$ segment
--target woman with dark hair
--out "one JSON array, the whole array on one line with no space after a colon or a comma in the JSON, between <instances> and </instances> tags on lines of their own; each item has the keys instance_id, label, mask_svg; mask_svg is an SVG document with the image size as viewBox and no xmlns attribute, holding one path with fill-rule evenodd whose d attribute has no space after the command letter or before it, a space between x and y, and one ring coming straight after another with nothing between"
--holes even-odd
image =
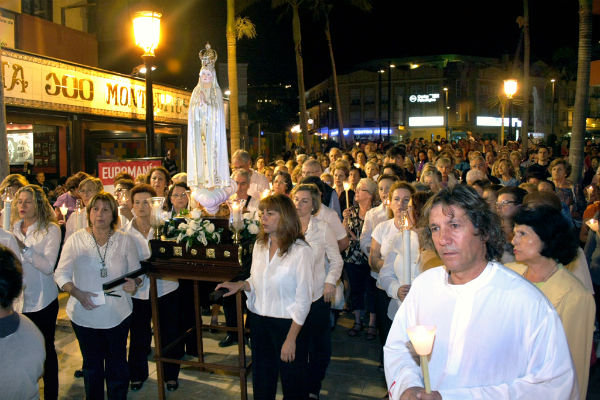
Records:
<instances>
[{"instance_id":1,"label":"woman with dark hair","mask_svg":"<svg viewBox=\"0 0 600 400\"><path fill-rule=\"evenodd\" d=\"M562 204L568 209L573 221L579 229L581 225L581 220L585 205L585 199L581 192L579 185L575 185L568 180L572 169L571 165L563 159L554 159L548 168L551 174L553 182L555 186L556 193L560 199Z\"/></svg>"},{"instance_id":2,"label":"woman with dark hair","mask_svg":"<svg viewBox=\"0 0 600 400\"><path fill-rule=\"evenodd\" d=\"M21 249L21 258L24 278L23 307L22 311L40 330L44 336L46 353L46 360L44 366L44 399L58 399L58 362L54 342L57 316L59 307L58 300L58 291L53 278L54 267L58 256L61 239L60 229L57 225L52 207L48 201L43 190L38 185L27 185L18 190L12 204L12 211L11 215L12 231Z\"/></svg>"},{"instance_id":3,"label":"woman with dark hair","mask_svg":"<svg viewBox=\"0 0 600 400\"><path fill-rule=\"evenodd\" d=\"M301 223L292 200L284 195L274 195L261 199L259 207L261 214L261 229L257 237L252 256L251 276L247 280L238 282L225 282L216 287L230 290L224 296L230 296L243 289L247 295L248 316L250 321L251 331L252 366L254 398L258 400L275 399L278 376L281 375L283 396L287 399L304 399L308 398L307 377L307 344L306 335L300 332L310 309L312 301L314 260L313 251L304 240Z\"/></svg>"},{"instance_id":4,"label":"woman with dark hair","mask_svg":"<svg viewBox=\"0 0 600 400\"><path fill-rule=\"evenodd\" d=\"M189 204L189 200L188 193L189 189L186 183L180 182L172 185L169 189L166 199L166 210L170 212L172 218L180 214L181 210L188 209Z\"/></svg>"},{"instance_id":5,"label":"woman with dark hair","mask_svg":"<svg viewBox=\"0 0 600 400\"><path fill-rule=\"evenodd\" d=\"M289 173L283 171L279 171L274 174L272 182L272 190L273 194L278 194L289 195L293 187L291 176Z\"/></svg>"},{"instance_id":6,"label":"woman with dark hair","mask_svg":"<svg viewBox=\"0 0 600 400\"><path fill-rule=\"evenodd\" d=\"M56 218L60 224L64 223L64 220L60 211L60 207L64 205L66 206L68 210L67 214L64 218L68 218L75 209L77 199L79 199L77 192L80 183L85 179L92 176L84 172L80 171L69 177L65 183L65 188L66 192L59 196L53 205L55 212ZM59 222L62 220L63 222Z\"/></svg>"},{"instance_id":7,"label":"woman with dark hair","mask_svg":"<svg viewBox=\"0 0 600 400\"><path fill-rule=\"evenodd\" d=\"M168 189L171 179L169 172L165 168L161 166L157 166L150 169L146 176L146 184L150 184L156 192L158 197L166 197Z\"/></svg>"},{"instance_id":8,"label":"woman with dark hair","mask_svg":"<svg viewBox=\"0 0 600 400\"><path fill-rule=\"evenodd\" d=\"M558 210L547 206L521 209L515 216L514 236L512 241L516 262L506 265L537 286L554 306L560 317L567 339L577 374L581 400L586 398L589 374L590 357L594 328L595 306L592 294L586 290L580 281L563 266L572 261L577 253L578 240L574 230Z\"/></svg>"},{"instance_id":9,"label":"woman with dark hair","mask_svg":"<svg viewBox=\"0 0 600 400\"><path fill-rule=\"evenodd\" d=\"M77 192L80 198L81 206L86 207L90 200L98 193L104 190L103 184L100 179L92 177L84 179L80 183ZM69 236L77 230L86 226L87 219L84 214L82 217L76 213L68 217L65 226L65 233L63 241L67 240Z\"/></svg>"},{"instance_id":10,"label":"woman with dark hair","mask_svg":"<svg viewBox=\"0 0 600 400\"><path fill-rule=\"evenodd\" d=\"M131 296L141 282L141 278L127 279L123 285L115 287L110 293L104 293L102 285L135 270L139 269L138 253L133 239L127 234L118 229L118 206L111 193L101 192L93 197L87 207L88 227L73 233L65 243L54 278L59 287L70 295L66 308L82 353L85 390L87 399L104 399L105 380L108 399L125 399L127 395L129 372L126 357L127 337L132 309Z\"/></svg>"}]
</instances>

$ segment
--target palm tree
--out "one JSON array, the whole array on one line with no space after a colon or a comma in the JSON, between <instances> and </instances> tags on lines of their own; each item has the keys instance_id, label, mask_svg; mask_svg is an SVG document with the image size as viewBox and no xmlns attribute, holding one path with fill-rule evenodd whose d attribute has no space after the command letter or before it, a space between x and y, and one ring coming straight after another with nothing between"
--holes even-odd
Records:
<instances>
[{"instance_id":1,"label":"palm tree","mask_svg":"<svg viewBox=\"0 0 600 400\"><path fill-rule=\"evenodd\" d=\"M324 31L328 46L331 64L337 114L338 118L338 129L340 142L340 146L343 147L344 143L342 109L339 94L339 89L333 49L331 37L329 16L334 6L343 3L347 3L356 7L363 11L370 11L372 7L369 0L312 0L311 8L313 9L315 19L320 20L324 20Z\"/></svg>"},{"instance_id":2,"label":"palm tree","mask_svg":"<svg viewBox=\"0 0 600 400\"><path fill-rule=\"evenodd\" d=\"M256 33L255 26L246 18L236 18L236 0L227 0L227 15L226 32L228 63L228 78L230 95L229 100L230 126L230 148L231 154L240 148L239 106L238 97L237 66L237 50L236 41L244 37L252 38L256 37ZM249 0L237 4L240 10L252 3Z\"/></svg>"},{"instance_id":3,"label":"palm tree","mask_svg":"<svg viewBox=\"0 0 600 400\"><path fill-rule=\"evenodd\" d=\"M589 85L592 32L592 0L579 0L579 12L580 16L579 25L579 38L578 61L576 91L573 115L573 123L569 154L569 161L573 168L571 174L572 183L578 183L582 177L583 161L584 140L586 125L586 120Z\"/></svg>"},{"instance_id":4,"label":"palm tree","mask_svg":"<svg viewBox=\"0 0 600 400\"><path fill-rule=\"evenodd\" d=\"M2 179L9 174L9 164L8 147L6 129L6 118L5 111L4 94L4 90L0 90L0 178ZM2 68L0 68L0 82L4 81L2 74ZM2 65L2 61L1 54L2 47L0 45L0 65Z\"/></svg>"},{"instance_id":5,"label":"palm tree","mask_svg":"<svg viewBox=\"0 0 600 400\"><path fill-rule=\"evenodd\" d=\"M271 4L273 8L278 8L287 5L292 11L292 22L293 36L296 59L299 98L300 114L300 126L302 131L305 147L308 154L312 148L308 129L306 103L303 67L302 47L301 44L301 30L299 14L299 8L305 0L272 0Z\"/></svg>"}]
</instances>

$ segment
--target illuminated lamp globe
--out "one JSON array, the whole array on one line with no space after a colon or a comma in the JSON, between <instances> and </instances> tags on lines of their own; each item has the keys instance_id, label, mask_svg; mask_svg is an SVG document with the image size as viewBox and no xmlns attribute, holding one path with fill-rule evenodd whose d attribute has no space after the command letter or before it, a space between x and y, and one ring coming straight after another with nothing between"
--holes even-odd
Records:
<instances>
[{"instance_id":1,"label":"illuminated lamp globe","mask_svg":"<svg viewBox=\"0 0 600 400\"><path fill-rule=\"evenodd\" d=\"M136 45L143 49L145 53L144 56L154 56L154 51L157 47L160 41L160 21L162 14L154 11L139 11L141 12L136 12L133 18L133 26Z\"/></svg>"},{"instance_id":2,"label":"illuminated lamp globe","mask_svg":"<svg viewBox=\"0 0 600 400\"><path fill-rule=\"evenodd\" d=\"M517 80L513 79L507 79L509 80L504 80L504 89L505 93L508 98L512 98L517 91Z\"/></svg>"}]
</instances>

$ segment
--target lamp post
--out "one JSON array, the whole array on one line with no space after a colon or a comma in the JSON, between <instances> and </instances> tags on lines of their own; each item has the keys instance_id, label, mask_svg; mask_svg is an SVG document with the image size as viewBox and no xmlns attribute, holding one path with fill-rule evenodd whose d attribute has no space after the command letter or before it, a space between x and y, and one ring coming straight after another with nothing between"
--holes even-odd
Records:
<instances>
[{"instance_id":1,"label":"lamp post","mask_svg":"<svg viewBox=\"0 0 600 400\"><path fill-rule=\"evenodd\" d=\"M509 140L512 140L513 129L512 118L512 101L513 97L517 90L517 80L513 79L504 80L504 91L507 97L508 103L509 125Z\"/></svg>"},{"instance_id":2,"label":"lamp post","mask_svg":"<svg viewBox=\"0 0 600 400\"><path fill-rule=\"evenodd\" d=\"M556 93L555 91L556 79L551 79L552 89L551 111L551 135L554 135L554 129L555 111Z\"/></svg>"},{"instance_id":3,"label":"lamp post","mask_svg":"<svg viewBox=\"0 0 600 400\"><path fill-rule=\"evenodd\" d=\"M448 96L448 88L444 86L443 90L445 94L445 101L444 105L445 109L445 130L446 140L449 141L449 123L448 121L449 113Z\"/></svg>"},{"instance_id":4,"label":"lamp post","mask_svg":"<svg viewBox=\"0 0 600 400\"><path fill-rule=\"evenodd\" d=\"M388 125L387 129L388 141L390 140L391 128L391 120L392 118L391 113L392 109L391 105L392 101L391 96L392 91L391 78L391 70L396 66L390 62L389 61L388 68Z\"/></svg>"},{"instance_id":5,"label":"lamp post","mask_svg":"<svg viewBox=\"0 0 600 400\"><path fill-rule=\"evenodd\" d=\"M142 56L146 69L145 79L146 83L146 156L154 156L154 111L152 83L152 62L155 56L154 51L158 45L160 40L160 19L163 14L153 11L141 11L136 13L133 18L133 26L136 45L142 48L145 52Z\"/></svg>"}]
</instances>

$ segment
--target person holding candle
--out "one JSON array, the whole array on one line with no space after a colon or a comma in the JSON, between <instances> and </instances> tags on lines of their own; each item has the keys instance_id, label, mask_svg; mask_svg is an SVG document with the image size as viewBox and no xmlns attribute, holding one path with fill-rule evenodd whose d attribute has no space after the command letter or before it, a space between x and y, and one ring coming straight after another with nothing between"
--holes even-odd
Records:
<instances>
[{"instance_id":1,"label":"person holding candle","mask_svg":"<svg viewBox=\"0 0 600 400\"><path fill-rule=\"evenodd\" d=\"M304 325L308 339L308 368L310 372L308 376L308 386L309 398L318 398L321 388L321 383L325 376L331 355L330 305L335 299L336 285L342 275L343 262L334 233L325 221L319 220L314 217L321 206L320 201L320 192L317 186L312 184L300 184L293 189L291 197L296 207L304 235L313 252L315 261L313 273L313 292L311 308Z\"/></svg>"},{"instance_id":2,"label":"person holding candle","mask_svg":"<svg viewBox=\"0 0 600 400\"><path fill-rule=\"evenodd\" d=\"M312 301L314 260L313 251L305 241L302 232L302 226L295 207L291 199L283 195L272 195L261 200L259 208L261 212L261 228L253 250L250 277L245 281L220 283L215 289L225 288L229 291L223 296L230 296L241 290L245 291L248 297L247 303L251 329L252 368L254 396L256 400L275 399L278 376L281 375L283 396L287 399L304 399L308 398L307 377L307 359L308 355L306 334L301 331L311 307Z\"/></svg>"},{"instance_id":3,"label":"person holding candle","mask_svg":"<svg viewBox=\"0 0 600 400\"><path fill-rule=\"evenodd\" d=\"M231 157L231 168L232 172L239 170L244 170L249 174L247 191L250 196L260 199L260 195L264 190L269 189L269 180L262 174L256 171L251 168L252 162L251 156L246 150L238 149Z\"/></svg>"},{"instance_id":4,"label":"person holding candle","mask_svg":"<svg viewBox=\"0 0 600 400\"><path fill-rule=\"evenodd\" d=\"M246 212L255 213L257 212L261 194L253 196L248 193L249 187L250 178L250 174L244 169L238 169L233 172L232 178L237 184L237 191L230 198L230 200L241 200L243 203L243 209L242 214Z\"/></svg>"},{"instance_id":5,"label":"person holding candle","mask_svg":"<svg viewBox=\"0 0 600 400\"><path fill-rule=\"evenodd\" d=\"M78 189L78 193L83 207L86 207L89 202L95 195L104 190L103 185L100 179L92 177L81 180ZM70 215L67 220L65 226L65 230L64 243L70 235L79 229L87 227L87 218L85 214L85 209L81 209L77 210L75 206L75 212Z\"/></svg>"},{"instance_id":6,"label":"person holding candle","mask_svg":"<svg viewBox=\"0 0 600 400\"><path fill-rule=\"evenodd\" d=\"M10 174L4 178L0 184L0 196L2 196L3 202L2 218L3 222L2 229L9 230L10 228L10 220L12 212L11 209L12 201L14 200L16 193L18 189L29 184L26 178L19 174ZM6 212L4 211L6 208Z\"/></svg>"},{"instance_id":7,"label":"person holding candle","mask_svg":"<svg viewBox=\"0 0 600 400\"><path fill-rule=\"evenodd\" d=\"M60 225L64 224L70 215L75 209L76 201L80 198L77 192L80 182L92 176L84 172L80 171L69 177L66 181L64 187L66 191L61 195L57 199L53 204L57 220ZM60 209L63 205L67 207L67 214L63 217Z\"/></svg>"},{"instance_id":8,"label":"person holding candle","mask_svg":"<svg viewBox=\"0 0 600 400\"><path fill-rule=\"evenodd\" d=\"M520 276L495 261L502 255L504 238L499 219L474 189L462 184L438 191L426 204L422 219L425 226L424 239L432 242L444 265L423 272L413 282L409 292L395 316L385 347L385 373L390 399L398 399L487 398L491 399L524 398L579 399L576 377L567 342L558 314L542 293ZM407 329L418 325L436 326L435 340L429 363L429 373L432 392L426 394L420 369L407 345L409 341Z\"/></svg>"},{"instance_id":9,"label":"person holding candle","mask_svg":"<svg viewBox=\"0 0 600 400\"><path fill-rule=\"evenodd\" d=\"M53 278L53 274L59 251L61 239L60 229L55 222L54 212L42 189L36 185L27 185L19 189L13 202L11 221L12 225L12 232L16 239L21 250L21 258L24 278L23 307L22 311L40 330L44 337L46 353L46 360L44 364L44 399L58 399L58 361L54 343L56 322L59 307L58 300L58 291Z\"/></svg>"},{"instance_id":10,"label":"person holding candle","mask_svg":"<svg viewBox=\"0 0 600 400\"><path fill-rule=\"evenodd\" d=\"M114 196L119 206L119 215L120 221L122 226L126 225L134 216L132 212L132 204L130 195L130 191L135 185L132 179L123 178L114 181L115 191Z\"/></svg>"},{"instance_id":11,"label":"person holding candle","mask_svg":"<svg viewBox=\"0 0 600 400\"><path fill-rule=\"evenodd\" d=\"M338 196L340 203L340 207L343 215L344 210L352 206L354 202L355 191L350 188L350 184L346 181L348 180L349 172L348 168L342 163L336 163L333 169L334 188Z\"/></svg>"},{"instance_id":12,"label":"person holding candle","mask_svg":"<svg viewBox=\"0 0 600 400\"><path fill-rule=\"evenodd\" d=\"M157 166L150 169L146 176L146 184L150 184L156 192L156 197L166 197L171 179L169 172L165 168L161 166Z\"/></svg>"},{"instance_id":13,"label":"person holding candle","mask_svg":"<svg viewBox=\"0 0 600 400\"><path fill-rule=\"evenodd\" d=\"M581 400L586 398L589 374L589 366L594 330L595 308L593 296L574 275L569 272L565 266L576 257L578 248L576 235L572 227L557 209L547 206L521 209L515 216L514 236L512 240L516 262L507 264L507 266L524 277L538 287L551 302L559 314L567 339L577 373Z\"/></svg>"},{"instance_id":14,"label":"person holding candle","mask_svg":"<svg viewBox=\"0 0 600 400\"><path fill-rule=\"evenodd\" d=\"M101 285L140 268L137 248L132 237L118 229L118 206L111 193L99 192L89 202L87 208L88 227L73 233L65 243L55 275L55 280L61 289L70 295L66 309L78 341L83 358L83 368L86 399L104 399L104 387L106 382L107 395L108 399L125 399L127 395L129 372L126 358L127 336L131 319L132 304L131 297L141 282L141 278L130 279L126 277L126 282L105 293Z\"/></svg>"}]
</instances>

